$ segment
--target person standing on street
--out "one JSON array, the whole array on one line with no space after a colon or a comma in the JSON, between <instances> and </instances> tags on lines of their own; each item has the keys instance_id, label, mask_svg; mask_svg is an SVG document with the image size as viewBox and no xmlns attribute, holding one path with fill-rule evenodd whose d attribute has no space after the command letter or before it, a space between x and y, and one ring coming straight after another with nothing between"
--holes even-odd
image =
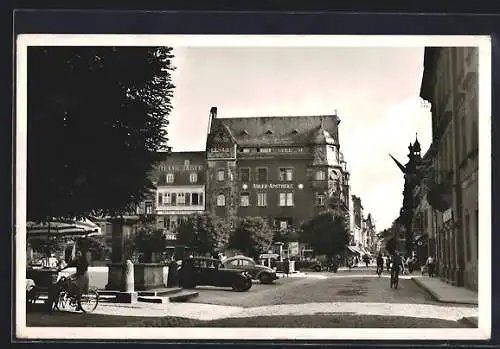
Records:
<instances>
[{"instance_id":1,"label":"person standing on street","mask_svg":"<svg viewBox=\"0 0 500 349\"><path fill-rule=\"evenodd\" d=\"M429 277L433 277L435 272L435 270L434 259L432 255L429 255L429 256L426 262L428 272L429 276Z\"/></svg>"},{"instance_id":2,"label":"person standing on street","mask_svg":"<svg viewBox=\"0 0 500 349\"><path fill-rule=\"evenodd\" d=\"M381 253L377 257L377 273L380 277L381 272L382 273L384 265L384 260Z\"/></svg>"},{"instance_id":3,"label":"person standing on street","mask_svg":"<svg viewBox=\"0 0 500 349\"><path fill-rule=\"evenodd\" d=\"M287 278L288 276L289 278L290 268L290 262L288 258L285 258L284 263L284 272Z\"/></svg>"}]
</instances>

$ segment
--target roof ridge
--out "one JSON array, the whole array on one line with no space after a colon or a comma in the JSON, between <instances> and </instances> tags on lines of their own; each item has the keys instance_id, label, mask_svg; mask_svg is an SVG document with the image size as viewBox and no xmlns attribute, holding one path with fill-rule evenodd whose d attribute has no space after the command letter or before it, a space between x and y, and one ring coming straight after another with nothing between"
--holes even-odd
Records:
<instances>
[{"instance_id":1,"label":"roof ridge","mask_svg":"<svg viewBox=\"0 0 500 349\"><path fill-rule=\"evenodd\" d=\"M223 120L242 119L250 119L255 118L253 119L262 118L297 118L318 117L338 117L338 115L334 114L317 114L313 115L286 115L266 116L254 116L234 117L217 117L217 120Z\"/></svg>"}]
</instances>

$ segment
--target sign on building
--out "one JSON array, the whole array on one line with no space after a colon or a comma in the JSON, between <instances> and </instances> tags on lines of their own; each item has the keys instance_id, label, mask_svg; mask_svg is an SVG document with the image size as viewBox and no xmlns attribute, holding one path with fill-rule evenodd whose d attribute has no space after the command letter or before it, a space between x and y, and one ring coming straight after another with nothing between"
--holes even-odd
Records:
<instances>
[{"instance_id":1,"label":"sign on building","mask_svg":"<svg viewBox=\"0 0 500 349\"><path fill-rule=\"evenodd\" d=\"M450 208L445 211L444 211L442 216L443 220L444 224L445 223L453 219L453 212L451 208Z\"/></svg>"},{"instance_id":2,"label":"sign on building","mask_svg":"<svg viewBox=\"0 0 500 349\"><path fill-rule=\"evenodd\" d=\"M299 242L289 242L289 253L290 257L293 256L299 256Z\"/></svg>"}]
</instances>

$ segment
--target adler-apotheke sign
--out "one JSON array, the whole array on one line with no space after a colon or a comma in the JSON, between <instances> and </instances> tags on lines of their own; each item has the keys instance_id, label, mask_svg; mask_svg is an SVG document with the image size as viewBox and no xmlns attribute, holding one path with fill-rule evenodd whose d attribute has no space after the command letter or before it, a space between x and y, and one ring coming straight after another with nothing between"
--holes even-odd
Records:
<instances>
[{"instance_id":1,"label":"adler-apotheke sign","mask_svg":"<svg viewBox=\"0 0 500 349\"><path fill-rule=\"evenodd\" d=\"M265 189L263 190L270 189L294 189L294 185L289 183L279 183L277 184L253 184L253 189Z\"/></svg>"}]
</instances>

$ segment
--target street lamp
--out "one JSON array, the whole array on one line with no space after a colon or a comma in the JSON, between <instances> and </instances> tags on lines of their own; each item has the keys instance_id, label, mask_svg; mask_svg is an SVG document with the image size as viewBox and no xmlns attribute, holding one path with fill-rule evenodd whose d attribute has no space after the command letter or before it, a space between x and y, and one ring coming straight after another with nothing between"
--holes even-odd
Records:
<instances>
[{"instance_id":1,"label":"street lamp","mask_svg":"<svg viewBox=\"0 0 500 349\"><path fill-rule=\"evenodd\" d=\"M244 189L242 190L247 190L248 189L248 185L247 184L243 184L242 188Z\"/></svg>"},{"instance_id":2,"label":"street lamp","mask_svg":"<svg viewBox=\"0 0 500 349\"><path fill-rule=\"evenodd\" d=\"M276 243L274 244L279 246L279 253L280 261L282 261L283 249L283 247L284 243L282 242L274 242Z\"/></svg>"}]
</instances>

